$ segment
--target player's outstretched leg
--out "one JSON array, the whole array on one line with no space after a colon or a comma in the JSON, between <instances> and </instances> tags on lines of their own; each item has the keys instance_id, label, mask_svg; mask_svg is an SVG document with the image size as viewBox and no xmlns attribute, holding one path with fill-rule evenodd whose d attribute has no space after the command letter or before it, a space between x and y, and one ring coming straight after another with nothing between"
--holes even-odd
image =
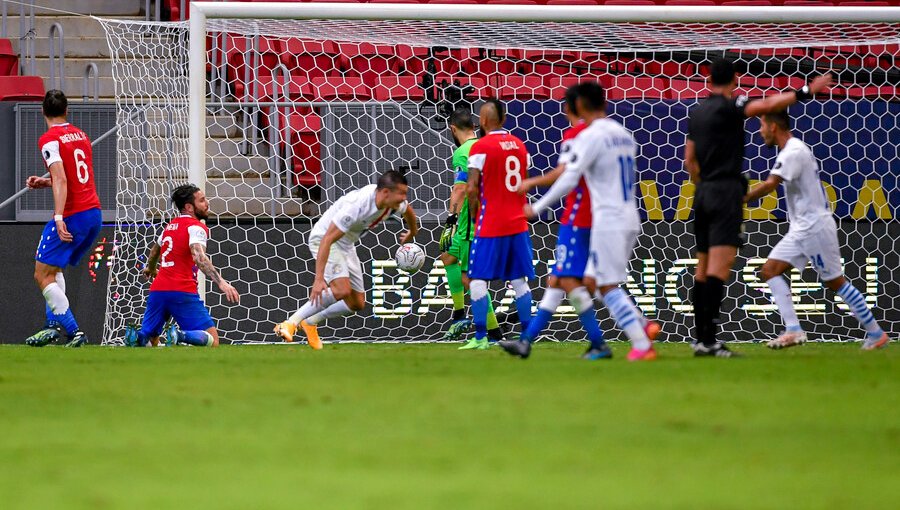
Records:
<instances>
[{"instance_id":1,"label":"player's outstretched leg","mask_svg":"<svg viewBox=\"0 0 900 510\"><path fill-rule=\"evenodd\" d=\"M632 349L628 355L628 361L651 360L656 359L656 353L652 346L647 327L648 323L634 304L630 296L621 288L617 286L604 286L601 290L602 299L619 327L626 333L632 344Z\"/></svg>"},{"instance_id":2,"label":"player's outstretched leg","mask_svg":"<svg viewBox=\"0 0 900 510\"><path fill-rule=\"evenodd\" d=\"M470 286L473 320L475 327L475 337L460 348L460 350L465 350L474 349L481 350L486 349L490 346L487 336L487 320L489 305L489 297L487 287L487 282L484 280L471 280Z\"/></svg>"},{"instance_id":3,"label":"player's outstretched leg","mask_svg":"<svg viewBox=\"0 0 900 510\"><path fill-rule=\"evenodd\" d=\"M178 328L175 324L171 324L166 331L167 345L172 346L180 344L201 347L213 347L218 346L218 338L215 328L211 328L208 330L191 330L183 331Z\"/></svg>"},{"instance_id":4,"label":"player's outstretched leg","mask_svg":"<svg viewBox=\"0 0 900 510\"><path fill-rule=\"evenodd\" d=\"M861 348L864 350L873 350L883 348L887 346L889 340L887 334L884 332L875 319L865 299L864 295L842 276L828 281L827 280L826 285L838 294L850 308L851 311L866 331L866 337Z\"/></svg>"},{"instance_id":5,"label":"player's outstretched leg","mask_svg":"<svg viewBox=\"0 0 900 510\"><path fill-rule=\"evenodd\" d=\"M583 286L579 286L569 292L568 297L569 301L575 309L581 323L588 337L590 344L588 348L582 357L588 360L611 359L613 353L603 338L603 333L596 318L593 300L588 290Z\"/></svg>"},{"instance_id":6,"label":"player's outstretched leg","mask_svg":"<svg viewBox=\"0 0 900 510\"><path fill-rule=\"evenodd\" d=\"M549 323L566 294L564 290L555 286L549 286L545 291L542 299L538 306L537 314L530 320L528 326L523 332L519 340L500 341L499 344L505 351L511 355L526 358L530 355L531 345Z\"/></svg>"},{"instance_id":7,"label":"player's outstretched leg","mask_svg":"<svg viewBox=\"0 0 900 510\"><path fill-rule=\"evenodd\" d=\"M794 307L789 284L782 275L793 266L785 262L770 257L760 270L760 275L769 287L772 300L775 304L784 322L785 330L776 338L766 343L767 347L774 349L781 349L801 345L807 341L807 336L801 326Z\"/></svg>"},{"instance_id":8,"label":"player's outstretched leg","mask_svg":"<svg viewBox=\"0 0 900 510\"><path fill-rule=\"evenodd\" d=\"M69 341L65 346L72 347L79 347L88 341L86 336L81 332L72 312L65 291L65 281L61 268L45 264L41 262L36 262L34 278L41 288L49 311L48 324L60 324L69 336ZM25 340L27 345L36 346L43 346L62 338L60 328L50 327L43 329Z\"/></svg>"}]
</instances>

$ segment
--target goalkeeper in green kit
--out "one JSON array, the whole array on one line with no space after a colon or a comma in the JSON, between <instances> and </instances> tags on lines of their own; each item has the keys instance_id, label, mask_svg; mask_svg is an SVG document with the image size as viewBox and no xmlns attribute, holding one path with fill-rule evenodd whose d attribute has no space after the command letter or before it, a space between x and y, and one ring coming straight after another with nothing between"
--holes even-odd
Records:
<instances>
[{"instance_id":1,"label":"goalkeeper in green kit","mask_svg":"<svg viewBox=\"0 0 900 510\"><path fill-rule=\"evenodd\" d=\"M472 240L474 236L474 223L470 221L466 188L468 180L468 156L472 145L477 141L471 112L466 108L457 108L450 117L449 124L453 137L458 147L454 152L452 159L452 169L454 176L450 199L448 216L440 239L441 259L444 265L449 289L453 300L453 315L444 339L449 340L459 340L471 329L472 321L466 316L464 295L468 286L467 272ZM487 322L489 340L493 341L502 340L503 336L494 312L489 303ZM479 343L473 338L459 349L486 349L489 344Z\"/></svg>"}]
</instances>

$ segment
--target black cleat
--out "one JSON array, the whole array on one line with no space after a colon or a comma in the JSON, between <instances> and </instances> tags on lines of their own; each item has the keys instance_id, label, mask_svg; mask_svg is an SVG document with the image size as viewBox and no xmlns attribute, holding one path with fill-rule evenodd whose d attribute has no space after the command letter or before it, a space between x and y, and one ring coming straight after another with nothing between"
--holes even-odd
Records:
<instances>
[{"instance_id":1,"label":"black cleat","mask_svg":"<svg viewBox=\"0 0 900 510\"><path fill-rule=\"evenodd\" d=\"M695 357L719 357L726 358L737 357L740 355L732 351L721 341L717 341L711 345L707 345L699 342L695 342L691 344Z\"/></svg>"},{"instance_id":2,"label":"black cleat","mask_svg":"<svg viewBox=\"0 0 900 510\"><path fill-rule=\"evenodd\" d=\"M586 352L582 355L582 359L589 360L611 359L614 356L609 346L604 344L601 348L589 347Z\"/></svg>"},{"instance_id":3,"label":"black cleat","mask_svg":"<svg viewBox=\"0 0 900 510\"><path fill-rule=\"evenodd\" d=\"M36 333L25 340L26 344L33 347L42 347L54 342L62 338L62 334L58 328L48 327Z\"/></svg>"},{"instance_id":4,"label":"black cleat","mask_svg":"<svg viewBox=\"0 0 900 510\"><path fill-rule=\"evenodd\" d=\"M84 332L80 331L73 335L67 344L65 344L65 347L75 348L80 347L88 342L88 340Z\"/></svg>"},{"instance_id":5,"label":"black cleat","mask_svg":"<svg viewBox=\"0 0 900 510\"><path fill-rule=\"evenodd\" d=\"M502 341L498 342L498 345L511 355L520 357L525 360L529 357L531 350L531 343L523 340L512 340L508 341Z\"/></svg>"}]
</instances>

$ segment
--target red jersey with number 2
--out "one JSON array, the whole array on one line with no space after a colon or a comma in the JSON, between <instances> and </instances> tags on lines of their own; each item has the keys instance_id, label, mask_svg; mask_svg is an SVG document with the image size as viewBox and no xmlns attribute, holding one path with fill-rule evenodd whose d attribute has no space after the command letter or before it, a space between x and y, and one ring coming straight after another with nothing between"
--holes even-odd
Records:
<instances>
[{"instance_id":1,"label":"red jersey with number 2","mask_svg":"<svg viewBox=\"0 0 900 510\"><path fill-rule=\"evenodd\" d=\"M581 228L590 228L592 224L592 216L590 194L585 180L582 175L577 185L567 196L564 211L560 219L562 225L570 225ZM567 163L571 155L574 138L589 125L583 121L565 130L562 137L560 153L560 163Z\"/></svg>"},{"instance_id":2,"label":"red jersey with number 2","mask_svg":"<svg viewBox=\"0 0 900 510\"><path fill-rule=\"evenodd\" d=\"M516 190L528 175L529 156L524 143L518 138L505 131L493 131L473 144L468 157L468 168L480 171L479 188L480 206L476 223L476 237L498 237L514 235L528 231L528 226L523 209L527 201L526 197L518 194Z\"/></svg>"},{"instance_id":3,"label":"red jersey with number 2","mask_svg":"<svg viewBox=\"0 0 900 510\"><path fill-rule=\"evenodd\" d=\"M206 247L209 231L207 226L192 216L182 215L172 220L163 231L158 241L160 248L160 257L158 263L158 273L151 285L150 291L176 291L192 293L197 293L197 271L190 248L191 244L199 243Z\"/></svg>"},{"instance_id":4,"label":"red jersey with number 2","mask_svg":"<svg viewBox=\"0 0 900 510\"><path fill-rule=\"evenodd\" d=\"M102 207L95 188L92 160L92 147L88 136L80 129L69 123L52 125L45 134L40 137L38 144L48 169L52 163L61 162L65 172L67 184L67 196L63 216L67 217L73 214L87 210Z\"/></svg>"}]
</instances>

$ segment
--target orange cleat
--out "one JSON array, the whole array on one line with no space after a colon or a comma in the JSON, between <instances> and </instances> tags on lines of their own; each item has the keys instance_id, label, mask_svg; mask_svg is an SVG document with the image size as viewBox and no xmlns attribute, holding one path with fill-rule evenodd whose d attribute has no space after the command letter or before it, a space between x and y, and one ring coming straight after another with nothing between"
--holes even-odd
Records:
<instances>
[{"instance_id":1,"label":"orange cleat","mask_svg":"<svg viewBox=\"0 0 900 510\"><path fill-rule=\"evenodd\" d=\"M321 350L323 347L322 341L320 339L317 330L317 326L309 323L305 321L301 321L300 326L303 330L307 338L307 341L310 347L315 350Z\"/></svg>"},{"instance_id":2,"label":"orange cleat","mask_svg":"<svg viewBox=\"0 0 900 510\"><path fill-rule=\"evenodd\" d=\"M274 329L275 334L279 337L285 342L293 342L293 337L296 332L296 325L289 321L286 321L276 325Z\"/></svg>"}]
</instances>

